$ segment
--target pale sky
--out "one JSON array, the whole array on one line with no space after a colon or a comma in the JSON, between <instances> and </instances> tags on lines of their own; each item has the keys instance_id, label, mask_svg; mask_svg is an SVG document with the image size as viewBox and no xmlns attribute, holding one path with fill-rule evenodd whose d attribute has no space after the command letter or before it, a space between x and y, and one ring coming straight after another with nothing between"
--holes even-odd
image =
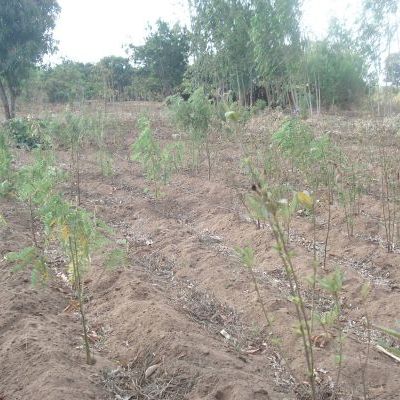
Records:
<instances>
[{"instance_id":1,"label":"pale sky","mask_svg":"<svg viewBox=\"0 0 400 400\"><path fill-rule=\"evenodd\" d=\"M54 37L58 42L59 52L51 57L51 62L57 62L63 57L76 61L89 62L96 62L104 56L113 55L126 56L123 46L129 43L143 44L148 22L152 25L159 18L171 23L180 22L184 24L188 22L187 0L58 0L62 10L57 22ZM305 0L303 8L303 24L314 37L324 36L331 16L337 16L340 20L347 19L350 23L356 16L359 9L360 0Z\"/></svg>"}]
</instances>

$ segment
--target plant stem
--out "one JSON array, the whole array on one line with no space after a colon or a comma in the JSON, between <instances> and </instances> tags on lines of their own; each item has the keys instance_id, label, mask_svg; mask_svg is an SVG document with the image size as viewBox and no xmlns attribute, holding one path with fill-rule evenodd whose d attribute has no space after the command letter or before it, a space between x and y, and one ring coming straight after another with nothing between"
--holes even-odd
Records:
<instances>
[{"instance_id":1,"label":"plant stem","mask_svg":"<svg viewBox=\"0 0 400 400\"><path fill-rule=\"evenodd\" d=\"M330 202L331 196L331 188L329 188L328 201L328 212L327 229L324 246L324 251L323 268L326 269L327 258L327 254L328 244L331 226L331 200Z\"/></svg>"},{"instance_id":2,"label":"plant stem","mask_svg":"<svg viewBox=\"0 0 400 400\"><path fill-rule=\"evenodd\" d=\"M284 265L285 270L288 277L291 293L297 296L298 301L294 301L297 316L300 326L300 331L303 343L308 371L308 377L311 388L312 399L316 400L316 394L314 370L314 361L310 328L303 300L300 289L300 285L295 271L292 262L289 250L288 250L284 236L277 218L276 213L268 213L270 224L279 250L279 254Z\"/></svg>"},{"instance_id":3,"label":"plant stem","mask_svg":"<svg viewBox=\"0 0 400 400\"><path fill-rule=\"evenodd\" d=\"M79 259L77 249L76 239L75 236L73 241L71 235L69 238L69 243L71 258L73 264L74 282L78 284L76 287L79 306L80 311L83 330L84 338L84 343L86 355L86 361L88 365L94 365L94 360L91 355L90 347L88 337L87 327L85 314L84 310L83 299L83 290L81 278L80 274L80 270Z\"/></svg>"},{"instance_id":4,"label":"plant stem","mask_svg":"<svg viewBox=\"0 0 400 400\"><path fill-rule=\"evenodd\" d=\"M271 325L271 321L269 317L263 301L261 295L257 281L253 270L251 266L249 266L249 270L251 275L252 281L253 281L256 292L257 293L258 301L262 309L262 311L267 322L268 327L269 326Z\"/></svg>"}]
</instances>

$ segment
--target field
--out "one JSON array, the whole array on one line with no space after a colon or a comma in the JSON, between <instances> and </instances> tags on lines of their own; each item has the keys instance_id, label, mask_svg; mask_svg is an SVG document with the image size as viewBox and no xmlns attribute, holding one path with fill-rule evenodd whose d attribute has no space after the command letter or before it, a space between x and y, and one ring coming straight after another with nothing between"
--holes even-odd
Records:
<instances>
[{"instance_id":1,"label":"field","mask_svg":"<svg viewBox=\"0 0 400 400\"><path fill-rule=\"evenodd\" d=\"M208 180L207 155L202 152L197 169L185 162L159 190L157 197L139 162L130 160L131 146L138 136L137 119L142 112L148 114L154 138L163 145L175 142L181 135L169 120L165 104L129 102L108 105L104 148L110 156L110 171L99 164L98 145L86 140L80 149L80 206L110 227L106 246L91 253L91 266L84 279L86 318L95 365L86 365L79 310L67 274L67 261L54 243L44 252L51 272L47 284L32 286L30 268L16 273L6 255L31 245L30 207L11 194L0 199L0 213L5 222L0 229L1 272L0 279L0 400L173 399L260 400L311 399L303 342L298 332L298 298L294 296L270 222L258 219L245 197L257 192L257 185L243 166L244 155L264 171L260 174L280 193L297 193L298 203L289 217L279 213L282 228L288 225L287 250L299 281L297 287L308 318L314 317L310 337L314 360L314 379L318 399L398 399L400 394L399 342L379 327L398 329L400 294L399 236L398 231L400 180L398 176L400 140L398 119L381 119L348 115L321 115L302 122L315 138L324 135L350 161L351 169L345 169L338 158L326 161L333 168L326 173L319 167L304 175L294 161L271 147L272 137L288 117L279 111L263 110L244 123L215 130L210 137L211 172ZM58 167L69 173L72 156L67 146L58 144L53 147ZM12 145L14 171L32 162L33 152ZM122 244L125 256L112 268L103 268L104 262L118 244ZM255 260L250 269L245 267L236 250L247 246L253 248ZM75 188L66 178L56 187L66 200L75 201ZM327 282L340 269L339 290L329 290ZM104 110L102 104L91 104L84 111L90 113ZM315 184L315 177L327 173L328 185ZM39 239L44 237L38 216L34 221ZM260 304L260 297L272 323L269 327ZM270 157L269 170L260 160ZM29 113L40 116L40 109L30 109ZM61 113L62 108L52 110L53 114Z\"/></svg>"}]
</instances>

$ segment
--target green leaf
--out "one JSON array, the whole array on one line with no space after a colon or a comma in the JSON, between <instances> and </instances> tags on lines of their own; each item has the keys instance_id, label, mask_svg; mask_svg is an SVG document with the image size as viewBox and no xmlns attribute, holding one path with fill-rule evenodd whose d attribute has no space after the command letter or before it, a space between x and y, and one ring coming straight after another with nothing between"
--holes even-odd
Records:
<instances>
[{"instance_id":1,"label":"green leaf","mask_svg":"<svg viewBox=\"0 0 400 400\"><path fill-rule=\"evenodd\" d=\"M399 331L392 329L380 326L373 326L377 329L384 333L388 334L388 335L393 337L397 339L400 339L400 331Z\"/></svg>"},{"instance_id":2,"label":"green leaf","mask_svg":"<svg viewBox=\"0 0 400 400\"><path fill-rule=\"evenodd\" d=\"M240 117L240 114L238 112L234 111L227 111L225 114L226 121L227 120L233 121L235 122L239 121Z\"/></svg>"}]
</instances>

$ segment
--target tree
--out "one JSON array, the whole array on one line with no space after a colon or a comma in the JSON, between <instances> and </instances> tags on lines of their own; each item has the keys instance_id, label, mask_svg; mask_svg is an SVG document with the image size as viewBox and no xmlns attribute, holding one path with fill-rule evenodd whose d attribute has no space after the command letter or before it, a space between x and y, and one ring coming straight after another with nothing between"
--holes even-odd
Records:
<instances>
[{"instance_id":1,"label":"tree","mask_svg":"<svg viewBox=\"0 0 400 400\"><path fill-rule=\"evenodd\" d=\"M387 82L389 82L394 86L398 88L400 87L400 54L398 51L397 53L393 53L388 56L385 62L385 70L386 74L385 78Z\"/></svg>"},{"instance_id":2,"label":"tree","mask_svg":"<svg viewBox=\"0 0 400 400\"><path fill-rule=\"evenodd\" d=\"M345 107L357 101L365 90L366 86L363 74L363 61L358 54L345 47L334 46L327 40L311 43L306 52L306 66L310 79L311 92L315 96L319 95L322 106L328 107L334 105ZM316 81L319 87L314 86Z\"/></svg>"},{"instance_id":3,"label":"tree","mask_svg":"<svg viewBox=\"0 0 400 400\"><path fill-rule=\"evenodd\" d=\"M334 105L345 107L357 100L366 88L366 77L367 71L366 60L355 44L350 31L346 30L336 19L332 19L330 24L327 37L323 40L309 43L306 49L305 58L305 69L308 76L312 94L316 97L318 95L323 106L327 107Z\"/></svg>"},{"instance_id":4,"label":"tree","mask_svg":"<svg viewBox=\"0 0 400 400\"><path fill-rule=\"evenodd\" d=\"M242 105L247 103L246 94L251 90L253 79L255 75L254 66L253 47L250 37L249 27L251 23L252 13L249 1L241 0L191 0L193 39L193 50L195 61L193 75L198 82L198 86L203 86L209 91L215 91L218 96L229 90L235 90Z\"/></svg>"},{"instance_id":5,"label":"tree","mask_svg":"<svg viewBox=\"0 0 400 400\"><path fill-rule=\"evenodd\" d=\"M134 70L130 63L128 58L119 57L115 56L109 56L101 59L96 66L103 79L105 89L106 87L111 93L113 98L117 100L121 100L126 90L132 83L133 78Z\"/></svg>"},{"instance_id":6,"label":"tree","mask_svg":"<svg viewBox=\"0 0 400 400\"><path fill-rule=\"evenodd\" d=\"M399 0L362 0L362 12L358 24L358 36L357 40L359 47L363 54L367 58L370 68L370 80L374 83L378 83L378 76L381 71L382 54L389 49L392 41L398 31L398 18L397 13L399 9Z\"/></svg>"},{"instance_id":7,"label":"tree","mask_svg":"<svg viewBox=\"0 0 400 400\"><path fill-rule=\"evenodd\" d=\"M270 104L279 104L284 105L287 101L288 87L293 86L293 77L300 64L302 53L299 24L300 14L300 0L189 0L191 5L191 16L193 31L193 51L195 59L193 71L193 76L199 86L204 86L207 91L216 90L218 95L232 89L237 94L239 101L242 105L251 105L254 95L254 89L264 88Z\"/></svg>"},{"instance_id":8,"label":"tree","mask_svg":"<svg viewBox=\"0 0 400 400\"><path fill-rule=\"evenodd\" d=\"M283 105L287 102L285 98L289 92L293 92L291 96L295 97L294 88L296 84L298 70L302 59L303 53L301 44L300 25L301 9L299 0L277 0L273 2L266 0L253 0L254 8L254 14L251 25L251 37L254 44L255 62L262 83L265 87L269 103Z\"/></svg>"},{"instance_id":9,"label":"tree","mask_svg":"<svg viewBox=\"0 0 400 400\"><path fill-rule=\"evenodd\" d=\"M6 119L12 119L15 115L15 104L16 98L20 93L22 80L27 77L31 68L36 64L41 61L44 55L54 50L54 43L52 37L52 30L54 29L56 17L60 9L56 0L2 0L0 10L0 96L3 106Z\"/></svg>"},{"instance_id":10,"label":"tree","mask_svg":"<svg viewBox=\"0 0 400 400\"><path fill-rule=\"evenodd\" d=\"M43 87L48 99L52 103L64 103L87 99L91 99L95 97L100 93L101 83L95 72L95 65L88 63L86 64L69 60L64 60L59 64L46 70L43 75L42 82Z\"/></svg>"},{"instance_id":11,"label":"tree","mask_svg":"<svg viewBox=\"0 0 400 400\"><path fill-rule=\"evenodd\" d=\"M154 83L156 83L160 92L164 97L173 94L173 89L181 83L188 63L189 41L188 31L177 24L170 28L168 24L162 20L158 20L156 24L156 30L151 30L147 37L144 45L140 46L129 45L128 49L134 62L142 76L144 75L151 84L154 91Z\"/></svg>"}]
</instances>

